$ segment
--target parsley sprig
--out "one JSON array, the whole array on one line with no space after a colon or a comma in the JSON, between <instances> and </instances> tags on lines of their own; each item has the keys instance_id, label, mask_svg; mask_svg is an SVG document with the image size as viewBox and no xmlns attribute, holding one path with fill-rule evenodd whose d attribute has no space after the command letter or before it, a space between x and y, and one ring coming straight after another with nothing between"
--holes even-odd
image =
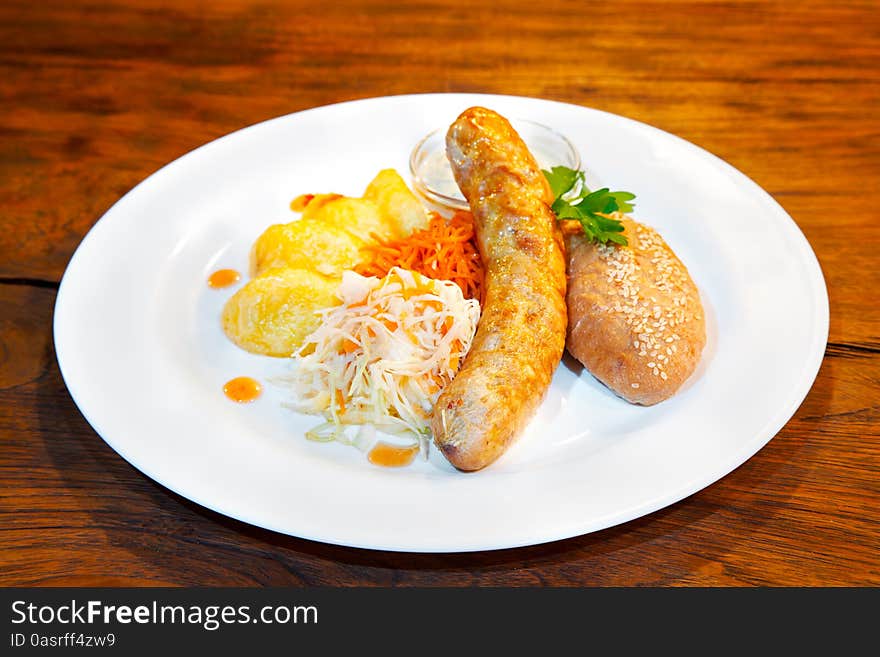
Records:
<instances>
[{"instance_id":1,"label":"parsley sprig","mask_svg":"<svg viewBox=\"0 0 880 657\"><path fill-rule=\"evenodd\" d=\"M616 212L630 212L633 208L631 201L636 198L634 194L620 191L612 192L607 187L591 192L585 184L584 172L563 166L554 166L550 171L542 170L550 185L555 199L551 207L559 219L575 219L579 221L587 238L594 242L603 243L612 242L622 245L628 245L627 239L623 234L624 228L621 222L606 215Z\"/></svg>"}]
</instances>

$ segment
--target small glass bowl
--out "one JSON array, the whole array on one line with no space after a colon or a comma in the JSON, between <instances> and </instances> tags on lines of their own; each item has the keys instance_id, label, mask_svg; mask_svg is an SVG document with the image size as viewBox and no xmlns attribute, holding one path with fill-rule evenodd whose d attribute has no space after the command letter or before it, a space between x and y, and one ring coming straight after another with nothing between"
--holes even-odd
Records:
<instances>
[{"instance_id":1,"label":"small glass bowl","mask_svg":"<svg viewBox=\"0 0 880 657\"><path fill-rule=\"evenodd\" d=\"M427 135L417 143L411 154L409 164L415 190L427 201L431 204L445 210L468 210L469 206L461 193L455 180L447 158L445 140L448 128L438 128ZM544 125L533 121L522 119L512 119L511 124L524 141L542 169L549 169L555 166L563 165L573 169L579 169L581 165L579 153L573 145L566 137Z\"/></svg>"}]
</instances>

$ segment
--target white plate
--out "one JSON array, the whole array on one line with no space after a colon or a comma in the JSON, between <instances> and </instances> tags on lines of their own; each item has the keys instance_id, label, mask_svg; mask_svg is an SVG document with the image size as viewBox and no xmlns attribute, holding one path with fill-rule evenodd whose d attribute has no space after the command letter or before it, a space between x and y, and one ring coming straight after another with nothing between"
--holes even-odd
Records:
<instances>
[{"instance_id":1,"label":"white plate","mask_svg":"<svg viewBox=\"0 0 880 657\"><path fill-rule=\"evenodd\" d=\"M318 108L267 121L216 140L167 165L124 196L90 231L70 261L58 294L54 330L59 367L75 402L100 436L127 461L164 486L208 508L246 522L295 536L343 545L402 551L471 551L527 545L584 534L642 516L684 498L724 476L754 454L788 421L808 392L817 373L828 336L828 302L823 277L811 247L790 217L768 194L728 164L684 140L638 122L578 106L521 97L441 94L376 98ZM272 388L254 404L237 406L220 391L229 378L247 374L264 381L285 369L285 361L248 355L225 339L217 318L232 290L210 290L207 275L220 267L246 271L249 246L268 224L293 220L288 204L298 194L327 191L358 196L379 169L390 166L407 176L409 150L429 131L452 122L461 110L475 104L551 126L574 142L593 181L638 194L634 217L657 228L688 267L702 292L708 316L708 343L699 371L676 397L653 408L631 407L566 361L559 367L544 405L515 445L496 463L480 473L459 474L437 456L400 470L374 467L353 447L309 442L302 435L316 420L281 408L282 393Z\"/></svg>"}]
</instances>

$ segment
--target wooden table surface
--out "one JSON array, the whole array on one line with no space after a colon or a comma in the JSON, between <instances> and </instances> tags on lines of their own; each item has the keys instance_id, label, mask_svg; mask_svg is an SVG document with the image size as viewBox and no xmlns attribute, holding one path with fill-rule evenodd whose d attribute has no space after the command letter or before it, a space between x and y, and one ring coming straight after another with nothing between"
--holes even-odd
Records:
<instances>
[{"instance_id":1,"label":"wooden table surface","mask_svg":"<svg viewBox=\"0 0 880 657\"><path fill-rule=\"evenodd\" d=\"M877 430L880 351L877 194L880 185L880 13L874 0L862 2L514 2L247 2L5 0L0 6L0 513L0 585L274 585L627 586L880 585L880 435ZM334 102L381 95L433 91L502 93L547 98L597 108L649 123L700 145L746 173L784 205L812 244L826 276L831 308L829 344L815 385L788 425L755 456L722 480L666 509L616 527L551 544L483 553L422 555L357 550L291 538L225 518L166 490L129 465L103 442L75 407L59 374L52 339L53 303L66 264L85 233L118 198L157 168L209 140L260 120Z\"/></svg>"}]
</instances>

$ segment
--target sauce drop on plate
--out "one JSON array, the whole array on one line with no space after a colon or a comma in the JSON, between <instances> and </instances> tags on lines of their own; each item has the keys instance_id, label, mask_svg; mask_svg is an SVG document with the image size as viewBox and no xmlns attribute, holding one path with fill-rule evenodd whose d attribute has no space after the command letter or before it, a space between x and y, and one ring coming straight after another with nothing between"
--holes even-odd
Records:
<instances>
[{"instance_id":1,"label":"sauce drop on plate","mask_svg":"<svg viewBox=\"0 0 880 657\"><path fill-rule=\"evenodd\" d=\"M208 286L214 288L224 288L234 284L240 280L241 276L238 271L231 269L220 269L211 274L208 279Z\"/></svg>"},{"instance_id":2,"label":"sauce drop on plate","mask_svg":"<svg viewBox=\"0 0 880 657\"><path fill-rule=\"evenodd\" d=\"M250 377L243 376L232 379L225 384L223 390L226 396L233 401L240 403L246 403L251 402L258 398L262 391L261 383Z\"/></svg>"},{"instance_id":3,"label":"sauce drop on plate","mask_svg":"<svg viewBox=\"0 0 880 657\"><path fill-rule=\"evenodd\" d=\"M400 467L408 465L413 461L419 450L418 445L403 447L383 442L379 442L368 452L368 460L375 465L386 467Z\"/></svg>"}]
</instances>

